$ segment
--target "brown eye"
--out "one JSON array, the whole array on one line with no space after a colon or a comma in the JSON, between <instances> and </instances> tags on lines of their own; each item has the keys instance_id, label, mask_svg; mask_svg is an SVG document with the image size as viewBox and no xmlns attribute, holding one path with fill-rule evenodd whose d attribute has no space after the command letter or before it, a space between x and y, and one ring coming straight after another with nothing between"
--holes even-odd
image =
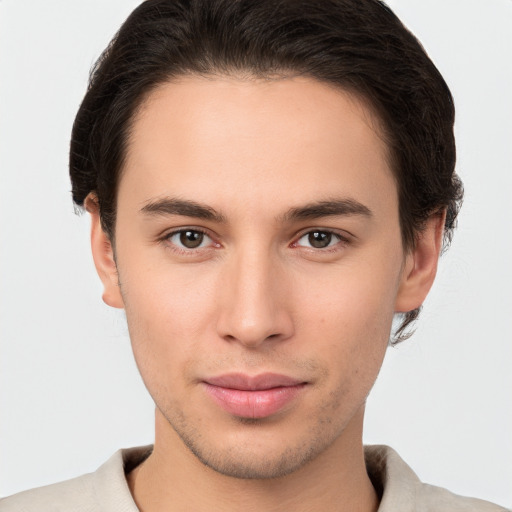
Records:
<instances>
[{"instance_id":1,"label":"brown eye","mask_svg":"<svg viewBox=\"0 0 512 512\"><path fill-rule=\"evenodd\" d=\"M293 245L296 247L302 247L308 249L315 249L318 254L322 252L328 252L321 249L329 249L332 251L341 250L349 244L349 240L342 235L329 230L314 229L304 233Z\"/></svg>"},{"instance_id":2,"label":"brown eye","mask_svg":"<svg viewBox=\"0 0 512 512\"><path fill-rule=\"evenodd\" d=\"M206 250L221 247L208 234L200 229L186 228L182 228L167 234L162 240L168 248L181 255L196 256L201 254L204 255Z\"/></svg>"},{"instance_id":3,"label":"brown eye","mask_svg":"<svg viewBox=\"0 0 512 512\"><path fill-rule=\"evenodd\" d=\"M189 249L194 249L199 247L203 242L205 237L204 233L199 231L189 230L184 230L179 233L179 240L181 245Z\"/></svg>"},{"instance_id":4,"label":"brown eye","mask_svg":"<svg viewBox=\"0 0 512 512\"><path fill-rule=\"evenodd\" d=\"M327 247L332 243L333 234L329 232L321 231L312 231L307 235L310 246L314 248L319 248L319 249Z\"/></svg>"}]
</instances>

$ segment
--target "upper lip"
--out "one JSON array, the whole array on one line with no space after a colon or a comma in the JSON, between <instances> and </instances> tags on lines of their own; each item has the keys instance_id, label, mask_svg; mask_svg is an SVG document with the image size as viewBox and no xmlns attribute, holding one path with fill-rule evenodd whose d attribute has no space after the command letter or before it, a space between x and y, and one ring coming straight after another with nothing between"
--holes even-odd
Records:
<instances>
[{"instance_id":1,"label":"upper lip","mask_svg":"<svg viewBox=\"0 0 512 512\"><path fill-rule=\"evenodd\" d=\"M270 389L278 387L286 387L300 385L306 382L284 375L272 373L265 373L253 376L246 375L241 373L231 373L205 379L205 383L215 386L245 391L256 391Z\"/></svg>"}]
</instances>

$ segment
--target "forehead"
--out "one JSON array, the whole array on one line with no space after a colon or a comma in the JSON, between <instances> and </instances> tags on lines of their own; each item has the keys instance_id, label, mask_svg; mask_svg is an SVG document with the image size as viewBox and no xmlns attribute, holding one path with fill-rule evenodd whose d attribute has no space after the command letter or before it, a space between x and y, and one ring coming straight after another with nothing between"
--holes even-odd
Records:
<instances>
[{"instance_id":1,"label":"forehead","mask_svg":"<svg viewBox=\"0 0 512 512\"><path fill-rule=\"evenodd\" d=\"M363 203L386 186L390 191L380 202L397 201L394 181L388 162L388 149L382 138L378 120L369 107L357 96L310 78L300 77L268 80L227 77L210 78L187 76L160 86L147 97L133 121L124 168L119 188L120 199L128 194L131 200L142 202L161 195L183 196L215 206L214 202L234 205L242 198L246 211L252 206L275 207L286 198L297 203L325 199L333 195L355 196Z\"/></svg>"}]
</instances>

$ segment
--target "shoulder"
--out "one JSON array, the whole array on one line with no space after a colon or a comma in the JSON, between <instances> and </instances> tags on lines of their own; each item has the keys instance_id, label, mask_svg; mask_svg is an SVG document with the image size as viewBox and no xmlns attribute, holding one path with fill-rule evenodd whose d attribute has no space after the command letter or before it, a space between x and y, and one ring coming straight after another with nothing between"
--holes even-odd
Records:
<instances>
[{"instance_id":1,"label":"shoulder","mask_svg":"<svg viewBox=\"0 0 512 512\"><path fill-rule=\"evenodd\" d=\"M142 447L125 450L119 450L96 471L70 480L22 492L0 500L0 512L112 512L116 511L131 512L138 512L128 487L125 474L145 459L151 451L151 447Z\"/></svg>"},{"instance_id":2,"label":"shoulder","mask_svg":"<svg viewBox=\"0 0 512 512\"><path fill-rule=\"evenodd\" d=\"M403 512L506 512L507 509L483 500L456 495L445 489L427 484L421 482L414 472L391 447L384 446L365 446L365 456L368 473L375 486L380 492L382 496L378 512L395 512L399 510Z\"/></svg>"},{"instance_id":3,"label":"shoulder","mask_svg":"<svg viewBox=\"0 0 512 512\"><path fill-rule=\"evenodd\" d=\"M93 474L88 474L66 481L22 492L0 500L0 512L59 512L63 511L82 512L90 512L98 510L98 505L95 499L93 480Z\"/></svg>"},{"instance_id":4,"label":"shoulder","mask_svg":"<svg viewBox=\"0 0 512 512\"><path fill-rule=\"evenodd\" d=\"M421 505L417 512L421 511L458 512L506 512L507 509L487 501L475 498L465 497L454 494L447 490L439 487L426 484L422 484L418 491L418 501Z\"/></svg>"}]
</instances>

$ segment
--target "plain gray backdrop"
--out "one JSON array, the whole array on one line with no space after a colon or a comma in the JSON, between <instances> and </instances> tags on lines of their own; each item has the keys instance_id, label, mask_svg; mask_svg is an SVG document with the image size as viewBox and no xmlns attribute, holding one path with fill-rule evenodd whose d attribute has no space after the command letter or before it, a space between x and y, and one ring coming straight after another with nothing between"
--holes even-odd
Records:
<instances>
[{"instance_id":1,"label":"plain gray backdrop","mask_svg":"<svg viewBox=\"0 0 512 512\"><path fill-rule=\"evenodd\" d=\"M89 246L89 220L73 214L67 171L69 137L74 115L85 91L89 68L137 2L132 0L0 0L0 337L0 496L95 470L117 448L150 443L153 436L153 406L133 363L123 312L108 309L101 301L101 287L93 267ZM391 444L425 481L450 488L454 492L482 497L510 507L512 503L512 214L512 0L394 0L389 2L408 27L417 35L445 77L455 97L457 111L458 171L465 183L466 197L452 248L442 257L438 278L424 309L415 337L390 351L368 403L365 442Z\"/></svg>"}]
</instances>

